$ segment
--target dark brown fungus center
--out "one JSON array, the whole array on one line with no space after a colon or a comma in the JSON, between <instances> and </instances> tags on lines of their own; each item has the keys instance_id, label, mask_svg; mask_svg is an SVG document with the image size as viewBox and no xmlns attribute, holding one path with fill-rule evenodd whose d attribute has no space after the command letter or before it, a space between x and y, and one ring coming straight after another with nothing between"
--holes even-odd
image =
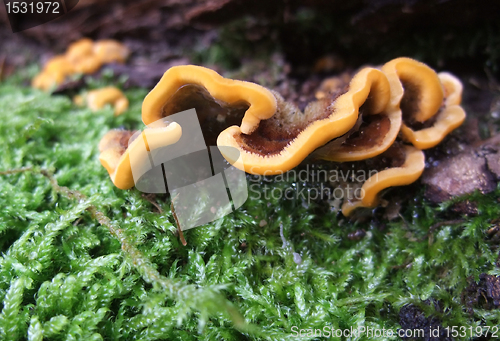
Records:
<instances>
[{"instance_id":1,"label":"dark brown fungus center","mask_svg":"<svg viewBox=\"0 0 500 341\"><path fill-rule=\"evenodd\" d=\"M391 126L391 121L386 115L362 115L362 123L358 130L352 133L343 144L343 146L349 149L356 149L360 148L373 147L377 145L381 145L386 135L389 131Z\"/></svg>"},{"instance_id":2,"label":"dark brown fungus center","mask_svg":"<svg viewBox=\"0 0 500 341\"><path fill-rule=\"evenodd\" d=\"M205 141L208 146L216 145L217 138L220 133L227 128L234 125L240 125L243 117L249 106L245 103L230 104L215 100L204 87L197 85L189 84L191 85L185 85L178 89L162 108L162 116L164 117L186 110L194 108L197 114L201 126Z\"/></svg>"},{"instance_id":3,"label":"dark brown fungus center","mask_svg":"<svg viewBox=\"0 0 500 341\"><path fill-rule=\"evenodd\" d=\"M336 113L332 110L333 104L337 98L348 91L347 86L340 91L335 92L326 98L309 103L303 112L294 104L284 101L280 95L275 94L277 101L277 112L269 119L260 121L258 128L250 135L242 134L236 137L236 141L247 151L265 156L269 156L279 154L288 145L304 130L310 125L316 121L323 120Z\"/></svg>"},{"instance_id":4,"label":"dark brown fungus center","mask_svg":"<svg viewBox=\"0 0 500 341\"><path fill-rule=\"evenodd\" d=\"M369 96L363 105L359 109L359 115L357 124L348 132L332 141L330 145L332 149L334 145L342 148L342 152L346 153L347 152L360 150L382 145L385 137L391 128L391 122L390 118L383 114L374 113L373 96Z\"/></svg>"},{"instance_id":5,"label":"dark brown fungus center","mask_svg":"<svg viewBox=\"0 0 500 341\"><path fill-rule=\"evenodd\" d=\"M125 150L128 146L130 141L130 138L137 132L135 131L123 131L123 133L120 137L119 145L120 144Z\"/></svg>"},{"instance_id":6,"label":"dark brown fungus center","mask_svg":"<svg viewBox=\"0 0 500 341\"><path fill-rule=\"evenodd\" d=\"M424 122L420 122L415 119L416 113L420 110L419 105L421 99L419 86L414 83L410 81L405 80L401 80L403 87L405 91L401 101L400 107L402 111L402 115L403 121L408 127L415 131L427 128L433 126L439 113L437 113L425 121ZM443 108L443 105L440 110L440 112Z\"/></svg>"},{"instance_id":7,"label":"dark brown fungus center","mask_svg":"<svg viewBox=\"0 0 500 341\"><path fill-rule=\"evenodd\" d=\"M377 145L381 145L386 135L389 131L391 127L391 121L386 115L374 113L373 99L370 95L359 110L359 116L362 124L357 125L349 134L342 145L345 149L346 152L351 149L354 150L361 148L373 147Z\"/></svg>"},{"instance_id":8,"label":"dark brown fungus center","mask_svg":"<svg viewBox=\"0 0 500 341\"><path fill-rule=\"evenodd\" d=\"M416 115L419 111L419 105L421 98L421 91L419 86L410 80L401 79L401 82L404 89L404 93L400 103L400 106L402 113L403 122L410 127L414 124L419 123L416 119Z\"/></svg>"},{"instance_id":9,"label":"dark brown fungus center","mask_svg":"<svg viewBox=\"0 0 500 341\"><path fill-rule=\"evenodd\" d=\"M406 158L406 154L405 150L404 145L399 142L396 142L383 153L373 158L366 160L366 163L370 169L373 169L379 171L389 168L401 167L405 162Z\"/></svg>"}]
</instances>

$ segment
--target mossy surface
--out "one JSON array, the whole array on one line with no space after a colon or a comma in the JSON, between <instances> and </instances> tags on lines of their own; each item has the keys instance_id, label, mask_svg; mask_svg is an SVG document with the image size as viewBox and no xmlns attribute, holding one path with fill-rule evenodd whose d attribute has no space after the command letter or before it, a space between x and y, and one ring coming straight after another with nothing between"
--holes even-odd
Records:
<instances>
[{"instance_id":1,"label":"mossy surface","mask_svg":"<svg viewBox=\"0 0 500 341\"><path fill-rule=\"evenodd\" d=\"M470 276L478 280L481 272L499 276L497 245L487 239L486 231L500 214L499 189L488 195L474 194L468 199L478 201L479 215L471 217L452 217L464 222L440 227L427 236L430 226L450 218L449 202L438 207L427 204L418 190L413 201L403 207L400 218L393 221L354 224L318 203L253 196L236 212L218 221L185 232L187 247L179 243L167 195L154 198L162 213L139 191L116 189L98 159L97 143L108 130L116 127L141 128L140 108L146 89L126 90L131 108L121 117L114 117L111 107L94 113L87 109L75 107L67 96L52 96L23 86L19 75L0 84L0 171L29 167L33 170L0 176L0 301L0 340L190 340L295 339L292 327L321 329L325 326L346 329L362 326L378 329L399 329L398 314L402 306L412 303L440 319L443 326L494 326L500 324L500 310L475 309L471 316L460 298ZM87 199L76 200L56 190L40 169L52 173L59 185L82 193ZM107 216L123 238L118 240L107 225L100 224L91 208L95 208ZM284 248L280 233L280 226L293 251L301 254L302 264L296 264L290 249ZM368 234L360 240L350 240L346 235L362 227ZM302 184L270 182L266 185L284 189ZM425 299L439 302L440 309L424 303ZM378 339L364 335L358 339ZM320 339L306 336L301 339Z\"/></svg>"}]
</instances>

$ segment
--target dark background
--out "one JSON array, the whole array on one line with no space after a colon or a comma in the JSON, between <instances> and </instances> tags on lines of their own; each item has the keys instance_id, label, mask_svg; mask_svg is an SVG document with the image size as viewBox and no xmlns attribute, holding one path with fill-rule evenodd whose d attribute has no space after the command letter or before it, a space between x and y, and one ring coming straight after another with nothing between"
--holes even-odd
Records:
<instances>
[{"instance_id":1,"label":"dark background","mask_svg":"<svg viewBox=\"0 0 500 341\"><path fill-rule=\"evenodd\" d=\"M133 47L134 58L141 57L157 63L185 56L194 46L199 51L218 43L224 67L237 68L245 58L251 58L258 54L277 49L283 52L287 62L291 63L293 72L300 74L303 66L312 66L321 56L332 54L339 63L331 69L349 66L357 67L365 63L381 63L391 58L404 55L417 58L435 67L463 71L488 69L498 76L500 53L500 1L484 0L392 0L370 1L366 0L340 1L311 0L305 1L245 0L111 0L107 1L81 0L75 8L61 18L13 35L7 19L4 6L0 4L0 57L15 65L37 60L46 53L62 52L70 42L82 37L119 39ZM205 62L195 58L194 62Z\"/></svg>"}]
</instances>

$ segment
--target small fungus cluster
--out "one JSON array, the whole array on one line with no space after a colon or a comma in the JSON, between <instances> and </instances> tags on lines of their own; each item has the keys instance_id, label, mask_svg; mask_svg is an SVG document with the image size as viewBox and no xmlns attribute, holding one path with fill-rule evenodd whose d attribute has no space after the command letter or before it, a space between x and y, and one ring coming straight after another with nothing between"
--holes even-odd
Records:
<instances>
[{"instance_id":1,"label":"small fungus cluster","mask_svg":"<svg viewBox=\"0 0 500 341\"><path fill-rule=\"evenodd\" d=\"M344 200L342 211L347 217L356 207L375 207L378 203L380 191L392 186L407 185L417 180L424 170L425 158L422 150L433 147L465 120L465 112L460 106L462 87L460 81L449 73L437 73L426 65L409 58L397 58L378 68L366 67L357 72L347 85L327 79L316 94L317 99L308 104L302 112L295 104L285 101L280 94L253 83L224 78L212 70L192 65L173 67L167 70L157 85L145 98L142 109L142 120L147 125L184 110L195 108L207 143L236 148L241 153L237 159L221 147L221 152L228 161L247 173L265 175L281 174L297 166L307 157L337 162L354 162L367 159L382 160L376 174L368 178L362 185L363 199ZM124 189L132 187L130 164L128 140L133 132L113 130L104 137L100 145L100 159L117 187ZM166 144L176 143L182 127L171 125L172 137L164 137Z\"/></svg>"},{"instance_id":2,"label":"small fungus cluster","mask_svg":"<svg viewBox=\"0 0 500 341\"><path fill-rule=\"evenodd\" d=\"M83 95L79 95L75 96L73 100L75 104L80 105L80 106L85 105L89 107L92 111L96 111L103 108L105 105L109 104L114 107L114 112L115 116L120 115L128 109L129 102L125 95L120 90L115 87L105 87L98 89L89 91Z\"/></svg>"},{"instance_id":3,"label":"small fungus cluster","mask_svg":"<svg viewBox=\"0 0 500 341\"><path fill-rule=\"evenodd\" d=\"M84 38L71 44L68 48L65 54L55 56L47 62L40 74L35 77L32 82L33 87L46 91L50 90L51 88L60 84L69 76L75 74L90 74L95 72L103 65L108 63L117 62L123 63L127 58L129 54L129 49L117 41L111 40L102 40L94 42L90 39Z\"/></svg>"}]
</instances>

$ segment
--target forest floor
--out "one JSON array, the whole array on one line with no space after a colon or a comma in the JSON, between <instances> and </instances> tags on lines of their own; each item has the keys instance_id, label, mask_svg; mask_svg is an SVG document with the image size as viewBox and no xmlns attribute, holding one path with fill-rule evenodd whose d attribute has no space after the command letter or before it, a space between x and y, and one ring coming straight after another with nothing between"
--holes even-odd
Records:
<instances>
[{"instance_id":1,"label":"forest floor","mask_svg":"<svg viewBox=\"0 0 500 341\"><path fill-rule=\"evenodd\" d=\"M194 62L214 68L224 76L256 82L282 93L286 98L298 103L307 101L325 74L289 62L283 53L264 47L248 58L241 57L249 50L230 51L238 42L216 38L207 32L204 41L190 50L164 48L159 46L156 55L142 52L141 45L128 40L134 55L126 66L113 65L92 76L82 77L50 94L31 88L28 81L40 70L40 63L33 63L33 50L46 57L53 51L26 46L26 52L0 60L0 261L0 339L5 340L108 340L195 340L290 339L316 340L335 329L372 328L372 332L390 330L396 340L398 330L424 329L428 340L439 326L439 339L461 339L483 335L489 326L489 338L500 323L500 185L490 176L489 188L439 202L421 181L411 185L384 193L385 207L365 211L353 219L347 219L326 200L292 200L267 195L274 189L317 190L318 182L264 179L266 190L261 185L239 210L215 222L183 232L188 245L183 246L179 238L168 195L147 196L135 189L117 190L99 161L98 142L112 128L141 129L141 102L160 76L169 66ZM497 154L500 119L500 88L491 73L454 65L453 70L465 85L463 105L469 115L466 123L436 148L425 152L428 161L426 175L451 159L459 162L469 146L480 159ZM116 118L110 106L97 112L74 105L71 95L107 85L122 87L131 104L127 111ZM345 65L345 60L329 55L330 73L338 73ZM231 35L244 21L217 31L217 37ZM363 334L358 339L387 340L389 335ZM6 46L16 50L15 39Z\"/></svg>"}]
</instances>

